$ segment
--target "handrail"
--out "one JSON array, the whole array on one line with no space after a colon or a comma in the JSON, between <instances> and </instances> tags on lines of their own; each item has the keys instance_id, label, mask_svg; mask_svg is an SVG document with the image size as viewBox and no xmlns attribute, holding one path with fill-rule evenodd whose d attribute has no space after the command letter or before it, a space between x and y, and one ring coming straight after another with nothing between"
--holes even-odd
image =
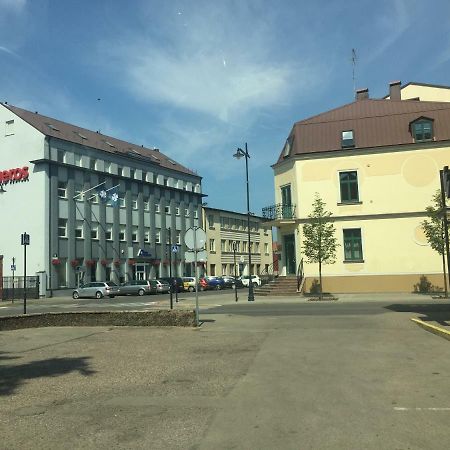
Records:
<instances>
[{"instance_id":1,"label":"handrail","mask_svg":"<svg viewBox=\"0 0 450 450\"><path fill-rule=\"evenodd\" d=\"M296 205L290 204L283 204L279 203L271 206L266 207L262 209L262 215L263 219L267 220L290 219L295 219Z\"/></svg>"},{"instance_id":2,"label":"handrail","mask_svg":"<svg viewBox=\"0 0 450 450\"><path fill-rule=\"evenodd\" d=\"M261 285L267 284L268 283L274 280L277 275L275 274L274 269L274 263L273 263L268 266L268 268L263 270L259 275L259 276L261 280Z\"/></svg>"},{"instance_id":3,"label":"handrail","mask_svg":"<svg viewBox=\"0 0 450 450\"><path fill-rule=\"evenodd\" d=\"M298 266L297 271L297 292L300 292L303 285L304 279L303 262L303 258L302 258Z\"/></svg>"}]
</instances>

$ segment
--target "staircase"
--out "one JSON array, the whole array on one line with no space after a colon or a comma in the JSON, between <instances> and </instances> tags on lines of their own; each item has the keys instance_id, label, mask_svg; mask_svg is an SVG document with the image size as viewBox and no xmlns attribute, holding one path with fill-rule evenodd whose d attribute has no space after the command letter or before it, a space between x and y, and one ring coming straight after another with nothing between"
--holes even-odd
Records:
<instances>
[{"instance_id":1,"label":"staircase","mask_svg":"<svg viewBox=\"0 0 450 450\"><path fill-rule=\"evenodd\" d=\"M297 291L297 276L287 276L283 277L279 276L272 281L264 285L259 287L255 287L254 294L260 296L297 296L301 297L302 293Z\"/></svg>"}]
</instances>

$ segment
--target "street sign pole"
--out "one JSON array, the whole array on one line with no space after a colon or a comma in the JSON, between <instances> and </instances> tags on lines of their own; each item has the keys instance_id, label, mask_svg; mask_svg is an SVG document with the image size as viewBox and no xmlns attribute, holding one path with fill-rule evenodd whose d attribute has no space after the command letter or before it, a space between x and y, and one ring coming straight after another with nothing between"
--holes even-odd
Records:
<instances>
[{"instance_id":1,"label":"street sign pole","mask_svg":"<svg viewBox=\"0 0 450 450\"><path fill-rule=\"evenodd\" d=\"M171 235L171 228L168 228L169 236L169 268L170 288L170 308L172 311L173 307L173 292L172 267L172 259L171 254L172 256Z\"/></svg>"},{"instance_id":2,"label":"street sign pole","mask_svg":"<svg viewBox=\"0 0 450 450\"><path fill-rule=\"evenodd\" d=\"M176 282L175 297L176 303L178 303L178 285L176 280L178 276L177 267L177 252L178 251L174 252L174 258L175 276L175 284Z\"/></svg>"},{"instance_id":3,"label":"street sign pole","mask_svg":"<svg viewBox=\"0 0 450 450\"><path fill-rule=\"evenodd\" d=\"M23 296L24 302L24 314L26 314L27 290L27 286L26 265L27 260L26 253L26 249L27 247L30 243L30 235L25 232L21 235L21 245L23 245L24 249L24 292Z\"/></svg>"},{"instance_id":4,"label":"street sign pole","mask_svg":"<svg viewBox=\"0 0 450 450\"><path fill-rule=\"evenodd\" d=\"M11 266L12 272L12 303L14 303L15 293L15 272L16 268L15 263L15 257L13 257L12 260L12 268Z\"/></svg>"}]
</instances>

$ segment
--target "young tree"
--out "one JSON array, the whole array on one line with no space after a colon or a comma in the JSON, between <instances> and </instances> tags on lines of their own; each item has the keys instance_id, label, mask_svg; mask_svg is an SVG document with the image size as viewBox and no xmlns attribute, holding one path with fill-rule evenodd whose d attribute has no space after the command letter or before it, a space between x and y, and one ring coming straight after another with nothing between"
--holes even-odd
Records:
<instances>
[{"instance_id":1,"label":"young tree","mask_svg":"<svg viewBox=\"0 0 450 450\"><path fill-rule=\"evenodd\" d=\"M445 294L445 298L448 295L447 290L446 268L445 259L445 248L444 225L443 221L444 207L440 190L439 190L433 195L432 199L433 205L426 208L427 215L430 220L424 220L421 224L428 242L432 249L442 256L442 263Z\"/></svg>"},{"instance_id":2,"label":"young tree","mask_svg":"<svg viewBox=\"0 0 450 450\"><path fill-rule=\"evenodd\" d=\"M313 210L309 217L308 223L303 224L303 232L304 236L303 247L303 252L307 259L307 263L318 263L319 267L319 290L320 300L323 296L322 281L322 264L333 264L336 258L337 238L334 236L336 231L334 225L330 219L332 213L325 209L326 204L322 200L319 194L316 192L313 204Z\"/></svg>"}]
</instances>

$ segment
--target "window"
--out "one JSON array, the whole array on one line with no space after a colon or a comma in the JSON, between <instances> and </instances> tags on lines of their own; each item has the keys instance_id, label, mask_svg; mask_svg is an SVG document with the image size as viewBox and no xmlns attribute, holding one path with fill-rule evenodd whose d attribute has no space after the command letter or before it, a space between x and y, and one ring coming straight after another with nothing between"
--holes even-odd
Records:
<instances>
[{"instance_id":1,"label":"window","mask_svg":"<svg viewBox=\"0 0 450 450\"><path fill-rule=\"evenodd\" d=\"M215 239L210 239L209 242L209 248L211 252L215 252Z\"/></svg>"},{"instance_id":2,"label":"window","mask_svg":"<svg viewBox=\"0 0 450 450\"><path fill-rule=\"evenodd\" d=\"M144 233L144 241L146 242L150 242L150 232L149 230L145 230Z\"/></svg>"},{"instance_id":3,"label":"window","mask_svg":"<svg viewBox=\"0 0 450 450\"><path fill-rule=\"evenodd\" d=\"M58 187L57 189L59 198L67 198L67 184L64 182L58 182Z\"/></svg>"},{"instance_id":4,"label":"window","mask_svg":"<svg viewBox=\"0 0 450 450\"><path fill-rule=\"evenodd\" d=\"M227 275L227 264L222 264L222 275Z\"/></svg>"},{"instance_id":5,"label":"window","mask_svg":"<svg viewBox=\"0 0 450 450\"><path fill-rule=\"evenodd\" d=\"M144 201L144 210L149 211L149 201L147 200L148 201Z\"/></svg>"},{"instance_id":6,"label":"window","mask_svg":"<svg viewBox=\"0 0 450 450\"><path fill-rule=\"evenodd\" d=\"M90 164L89 168L92 170L96 170L97 168L97 159L93 158L90 158Z\"/></svg>"},{"instance_id":7,"label":"window","mask_svg":"<svg viewBox=\"0 0 450 450\"><path fill-rule=\"evenodd\" d=\"M243 241L242 244L242 251L245 253L247 253L248 243L247 241Z\"/></svg>"},{"instance_id":8,"label":"window","mask_svg":"<svg viewBox=\"0 0 450 450\"><path fill-rule=\"evenodd\" d=\"M181 233L180 231L176 231L176 244L180 245L181 243Z\"/></svg>"},{"instance_id":9,"label":"window","mask_svg":"<svg viewBox=\"0 0 450 450\"><path fill-rule=\"evenodd\" d=\"M286 141L283 151L283 157L287 157L290 156L293 145L294 139L294 135L291 135Z\"/></svg>"},{"instance_id":10,"label":"window","mask_svg":"<svg viewBox=\"0 0 450 450\"><path fill-rule=\"evenodd\" d=\"M132 201L132 208L136 210L138 209L138 201L136 196L133 196Z\"/></svg>"},{"instance_id":11,"label":"window","mask_svg":"<svg viewBox=\"0 0 450 450\"><path fill-rule=\"evenodd\" d=\"M120 227L119 234L119 240L121 241L125 241L125 227L121 226L123 227Z\"/></svg>"},{"instance_id":12,"label":"window","mask_svg":"<svg viewBox=\"0 0 450 450\"><path fill-rule=\"evenodd\" d=\"M123 168L119 166L118 167L118 176L122 176L123 174Z\"/></svg>"},{"instance_id":13,"label":"window","mask_svg":"<svg viewBox=\"0 0 450 450\"><path fill-rule=\"evenodd\" d=\"M198 211L196 210L194 210L194 218L197 219L198 219Z\"/></svg>"},{"instance_id":14,"label":"window","mask_svg":"<svg viewBox=\"0 0 450 450\"><path fill-rule=\"evenodd\" d=\"M125 202L125 198L123 193L119 194L119 196L118 201L119 207L125 207L126 203Z\"/></svg>"},{"instance_id":15,"label":"window","mask_svg":"<svg viewBox=\"0 0 450 450\"><path fill-rule=\"evenodd\" d=\"M84 199L84 195L83 190L81 185L77 184L75 186L75 194L74 199L75 197L76 201L83 201Z\"/></svg>"},{"instance_id":16,"label":"window","mask_svg":"<svg viewBox=\"0 0 450 450\"><path fill-rule=\"evenodd\" d=\"M166 214L170 214L170 206L165 206L165 212Z\"/></svg>"},{"instance_id":17,"label":"window","mask_svg":"<svg viewBox=\"0 0 450 450\"><path fill-rule=\"evenodd\" d=\"M216 275L215 271L216 273L215 268L215 264L210 264L210 274L211 276L215 276Z\"/></svg>"},{"instance_id":18,"label":"window","mask_svg":"<svg viewBox=\"0 0 450 450\"><path fill-rule=\"evenodd\" d=\"M268 243L264 243L264 251L265 255L269 255L269 247Z\"/></svg>"},{"instance_id":19,"label":"window","mask_svg":"<svg viewBox=\"0 0 450 450\"><path fill-rule=\"evenodd\" d=\"M133 227L132 230L132 241L134 242L138 242L138 229L137 227Z\"/></svg>"},{"instance_id":20,"label":"window","mask_svg":"<svg viewBox=\"0 0 450 450\"><path fill-rule=\"evenodd\" d=\"M180 208L178 207L176 207L175 210L177 216L181 215L180 214Z\"/></svg>"},{"instance_id":21,"label":"window","mask_svg":"<svg viewBox=\"0 0 450 450\"><path fill-rule=\"evenodd\" d=\"M75 228L75 238L80 239L84 238L83 237L83 221L76 221Z\"/></svg>"},{"instance_id":22,"label":"window","mask_svg":"<svg viewBox=\"0 0 450 450\"><path fill-rule=\"evenodd\" d=\"M342 143L341 141L342 148L350 148L355 146L354 141L354 135L353 130L350 130L346 131L342 131Z\"/></svg>"},{"instance_id":23,"label":"window","mask_svg":"<svg viewBox=\"0 0 450 450\"><path fill-rule=\"evenodd\" d=\"M82 167L82 156L79 154L75 154L74 157L74 164L79 167Z\"/></svg>"},{"instance_id":24,"label":"window","mask_svg":"<svg viewBox=\"0 0 450 450\"><path fill-rule=\"evenodd\" d=\"M91 239L96 240L98 239L98 224L92 224L91 231Z\"/></svg>"},{"instance_id":25,"label":"window","mask_svg":"<svg viewBox=\"0 0 450 450\"><path fill-rule=\"evenodd\" d=\"M235 243L234 241L235 249L236 247L236 252L240 252L240 241L236 241Z\"/></svg>"},{"instance_id":26,"label":"window","mask_svg":"<svg viewBox=\"0 0 450 450\"><path fill-rule=\"evenodd\" d=\"M341 200L342 203L359 202L358 186L358 182L357 171L350 171L346 172L340 172L339 175L340 188Z\"/></svg>"},{"instance_id":27,"label":"window","mask_svg":"<svg viewBox=\"0 0 450 450\"><path fill-rule=\"evenodd\" d=\"M58 219L58 236L63 238L67 237L67 219Z\"/></svg>"},{"instance_id":28,"label":"window","mask_svg":"<svg viewBox=\"0 0 450 450\"><path fill-rule=\"evenodd\" d=\"M433 136L433 131L432 122L427 120L422 120L412 124L412 130L415 142L421 142L428 141L432 140Z\"/></svg>"},{"instance_id":29,"label":"window","mask_svg":"<svg viewBox=\"0 0 450 450\"><path fill-rule=\"evenodd\" d=\"M159 213L160 211L160 205L157 203L155 203L155 213Z\"/></svg>"},{"instance_id":30,"label":"window","mask_svg":"<svg viewBox=\"0 0 450 450\"><path fill-rule=\"evenodd\" d=\"M161 244L161 233L160 229L156 229L155 234L155 243L159 244L160 242Z\"/></svg>"},{"instance_id":31,"label":"window","mask_svg":"<svg viewBox=\"0 0 450 450\"><path fill-rule=\"evenodd\" d=\"M214 229L214 215L208 215L208 225L210 229Z\"/></svg>"},{"instance_id":32,"label":"window","mask_svg":"<svg viewBox=\"0 0 450 450\"><path fill-rule=\"evenodd\" d=\"M57 161L61 163L65 163L65 151L63 150L58 149L57 152Z\"/></svg>"},{"instance_id":33,"label":"window","mask_svg":"<svg viewBox=\"0 0 450 450\"><path fill-rule=\"evenodd\" d=\"M168 179L167 177L163 177L163 184L164 186L168 186Z\"/></svg>"},{"instance_id":34,"label":"window","mask_svg":"<svg viewBox=\"0 0 450 450\"><path fill-rule=\"evenodd\" d=\"M15 135L14 134L14 121L13 119L11 120L7 120L5 123L5 136Z\"/></svg>"},{"instance_id":35,"label":"window","mask_svg":"<svg viewBox=\"0 0 450 450\"><path fill-rule=\"evenodd\" d=\"M107 224L106 226L105 235L106 240L112 241L112 226L111 224Z\"/></svg>"},{"instance_id":36,"label":"window","mask_svg":"<svg viewBox=\"0 0 450 450\"><path fill-rule=\"evenodd\" d=\"M221 240L221 251L224 252L226 251L226 240Z\"/></svg>"},{"instance_id":37,"label":"window","mask_svg":"<svg viewBox=\"0 0 450 450\"><path fill-rule=\"evenodd\" d=\"M130 169L130 178L134 179L135 177L135 171L134 169Z\"/></svg>"},{"instance_id":38,"label":"window","mask_svg":"<svg viewBox=\"0 0 450 450\"><path fill-rule=\"evenodd\" d=\"M259 243L260 242L256 242L254 243L255 253L259 253L260 252Z\"/></svg>"},{"instance_id":39,"label":"window","mask_svg":"<svg viewBox=\"0 0 450 450\"><path fill-rule=\"evenodd\" d=\"M344 261L363 261L362 248L361 229L343 229L344 249Z\"/></svg>"},{"instance_id":40,"label":"window","mask_svg":"<svg viewBox=\"0 0 450 450\"><path fill-rule=\"evenodd\" d=\"M185 216L188 217L189 217L189 210L187 207L185 210Z\"/></svg>"}]
</instances>

